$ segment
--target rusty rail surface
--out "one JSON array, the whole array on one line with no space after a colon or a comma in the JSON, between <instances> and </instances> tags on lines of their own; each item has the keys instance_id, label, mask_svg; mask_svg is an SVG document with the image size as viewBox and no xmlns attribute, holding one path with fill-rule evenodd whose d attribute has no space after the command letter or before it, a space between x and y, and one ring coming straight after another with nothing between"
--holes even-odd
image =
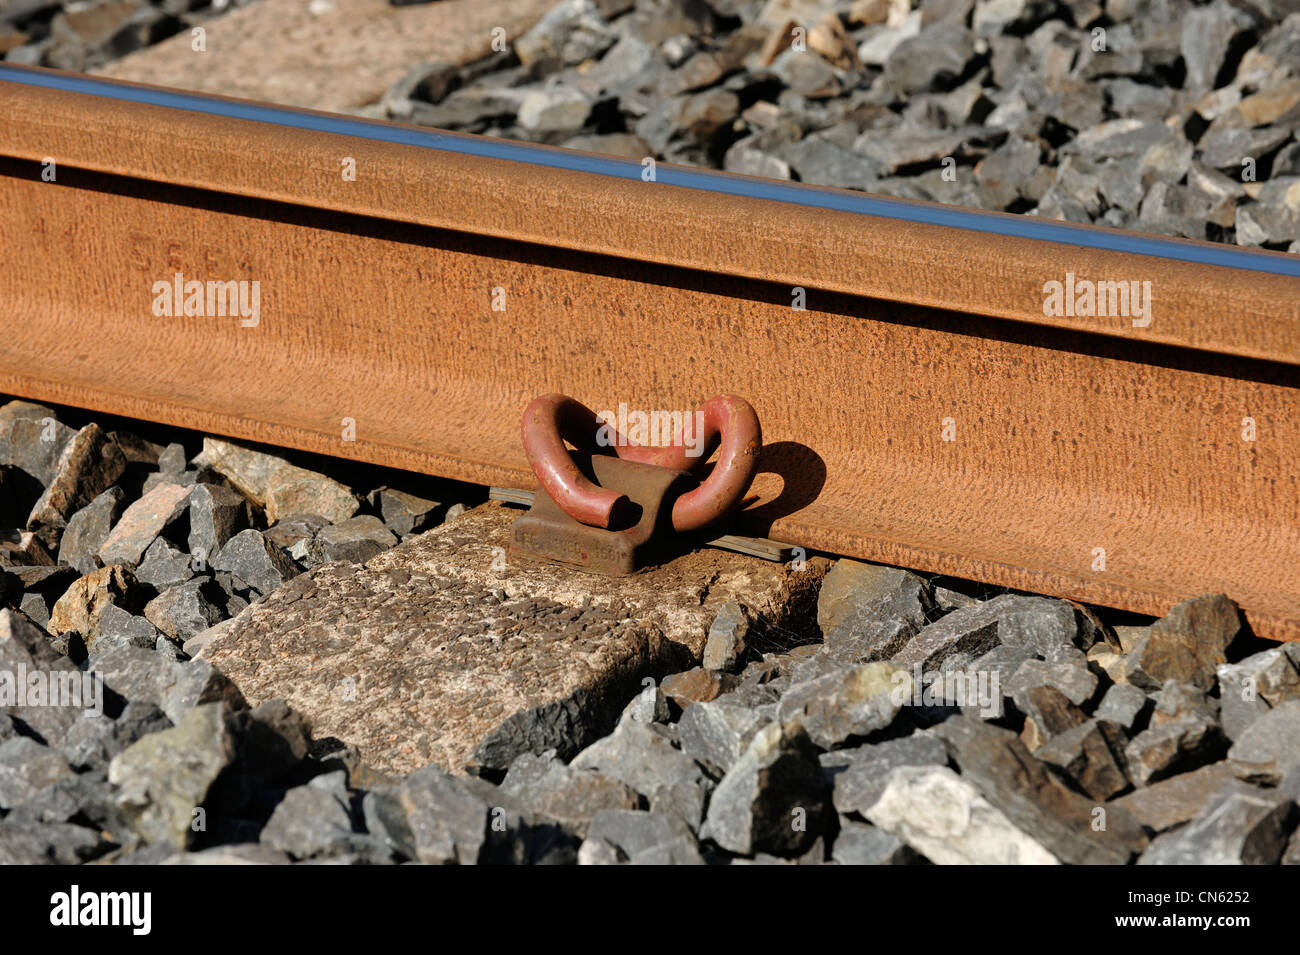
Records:
<instances>
[{"instance_id":1,"label":"rusty rail surface","mask_svg":"<svg viewBox=\"0 0 1300 955\"><path fill-rule=\"evenodd\" d=\"M765 446L741 530L817 549L1154 614L1194 594L1224 591L1241 604L1257 634L1300 639L1300 258L670 167L30 70L0 66L0 391L498 486L534 485L518 434L519 415L532 396L560 391L595 409L693 409L714 393L744 395L761 419ZM259 283L257 318L158 314L156 285L182 281ZM1098 318L1052 305L1053 283L1134 282L1149 290L1149 310Z\"/></svg>"}]
</instances>

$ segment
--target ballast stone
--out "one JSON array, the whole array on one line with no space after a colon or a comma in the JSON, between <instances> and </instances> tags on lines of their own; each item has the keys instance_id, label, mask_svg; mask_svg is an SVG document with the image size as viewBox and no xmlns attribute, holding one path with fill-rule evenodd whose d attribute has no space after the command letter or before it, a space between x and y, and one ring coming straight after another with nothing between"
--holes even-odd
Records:
<instances>
[{"instance_id":1,"label":"ballast stone","mask_svg":"<svg viewBox=\"0 0 1300 955\"><path fill-rule=\"evenodd\" d=\"M76 433L61 452L51 481L33 507L26 528L36 534L51 551L57 552L68 519L116 482L125 470L125 460L121 452L99 427L92 423Z\"/></svg>"},{"instance_id":2,"label":"ballast stone","mask_svg":"<svg viewBox=\"0 0 1300 955\"><path fill-rule=\"evenodd\" d=\"M962 716L952 717L934 730L945 744L964 781L968 781L1020 831L1030 836L1061 862L1072 864L1123 864L1147 848L1147 838L1138 823L1123 809L1112 806L1107 810L1104 830L1094 828L1096 802L1066 787L1048 770L1046 765L1029 754L1014 733Z\"/></svg>"},{"instance_id":3,"label":"ballast stone","mask_svg":"<svg viewBox=\"0 0 1300 955\"><path fill-rule=\"evenodd\" d=\"M830 795L813 744L799 723L771 723L757 733L743 754L726 773L711 797L702 837L707 836L728 851L740 855L767 853L792 858L810 849L833 817Z\"/></svg>"},{"instance_id":4,"label":"ballast stone","mask_svg":"<svg viewBox=\"0 0 1300 955\"><path fill-rule=\"evenodd\" d=\"M855 813L865 816L887 787L892 771L901 766L947 766L948 758L946 748L941 740L929 733L922 731L905 737L822 754L820 760L824 774L833 787L832 800L837 811L843 815Z\"/></svg>"},{"instance_id":5,"label":"ballast stone","mask_svg":"<svg viewBox=\"0 0 1300 955\"><path fill-rule=\"evenodd\" d=\"M110 533L112 527L121 515L126 495L120 487L113 486L99 494L87 505L70 516L60 539L58 554L59 561L70 565L83 575L93 572L97 567L94 556Z\"/></svg>"},{"instance_id":6,"label":"ballast stone","mask_svg":"<svg viewBox=\"0 0 1300 955\"><path fill-rule=\"evenodd\" d=\"M945 766L901 766L892 771L881 795L866 812L867 817L882 830L897 836L930 861L940 864L1013 864L1052 865L1058 862L1055 856L1030 833L1024 831L982 795L974 785Z\"/></svg>"},{"instance_id":7,"label":"ballast stone","mask_svg":"<svg viewBox=\"0 0 1300 955\"><path fill-rule=\"evenodd\" d=\"M503 772L518 755L554 749L566 760L610 731L646 677L656 678L700 663L710 625L723 602L742 599L766 620L790 628L812 607L825 563L810 561L805 571L711 549L695 552L631 577L605 578L551 565L505 558L510 525L519 512L491 502L359 565L329 563L292 580L243 613L205 644L200 655L228 675L252 704L279 697L309 718L318 737L335 736L358 747L367 763L380 770L402 774L433 762L451 771Z\"/></svg>"},{"instance_id":8,"label":"ballast stone","mask_svg":"<svg viewBox=\"0 0 1300 955\"><path fill-rule=\"evenodd\" d=\"M900 838L876 827L841 818L840 830L835 840L832 855L833 860L842 865L900 865L922 863L926 861Z\"/></svg>"},{"instance_id":9,"label":"ballast stone","mask_svg":"<svg viewBox=\"0 0 1300 955\"><path fill-rule=\"evenodd\" d=\"M1148 831L1161 833L1184 823L1195 817L1229 785L1235 780L1231 765L1225 760L1205 766L1191 772L1171 777L1134 791L1117 799L1115 804L1125 809Z\"/></svg>"},{"instance_id":10,"label":"ballast stone","mask_svg":"<svg viewBox=\"0 0 1300 955\"><path fill-rule=\"evenodd\" d=\"M824 636L824 652L846 662L864 662L886 658L897 651L923 627L933 606L927 583L921 578L901 569L840 559L828 573L818 601L817 619Z\"/></svg>"},{"instance_id":11,"label":"ballast stone","mask_svg":"<svg viewBox=\"0 0 1300 955\"><path fill-rule=\"evenodd\" d=\"M1277 863L1286 847L1290 821L1295 808L1291 799L1277 790L1261 789L1238 782L1227 787L1188 824L1156 839L1138 861L1138 865L1271 865Z\"/></svg>"},{"instance_id":12,"label":"ballast stone","mask_svg":"<svg viewBox=\"0 0 1300 955\"><path fill-rule=\"evenodd\" d=\"M148 548L165 529L184 514L193 488L171 483L159 483L127 508L100 547L97 556L103 565L123 565L133 568L139 564Z\"/></svg>"},{"instance_id":13,"label":"ballast stone","mask_svg":"<svg viewBox=\"0 0 1300 955\"><path fill-rule=\"evenodd\" d=\"M46 634L12 609L0 609L0 672L13 675L6 681L9 693L17 689L13 681L21 670L44 673L51 679L76 672L76 667L70 660L57 652ZM59 706L37 705L36 700L19 705L5 698L4 686L0 686L0 700L4 700L2 711L7 718L3 721L17 733L16 721L32 736L49 745L56 745L63 739L74 724L84 718L84 708L80 706ZM4 727L0 726L0 740L6 737Z\"/></svg>"},{"instance_id":14,"label":"ballast stone","mask_svg":"<svg viewBox=\"0 0 1300 955\"><path fill-rule=\"evenodd\" d=\"M776 718L784 722L799 721L814 743L823 749L831 749L854 736L864 736L875 731L887 729L906 701L911 701L913 688L911 675L887 663L877 662L849 668L791 686L778 705Z\"/></svg>"},{"instance_id":15,"label":"ballast stone","mask_svg":"<svg viewBox=\"0 0 1300 955\"><path fill-rule=\"evenodd\" d=\"M20 400L12 400L0 407L0 464L13 466L21 470L45 487L53 481L62 451L77 432L57 421L54 411L46 406Z\"/></svg>"}]
</instances>

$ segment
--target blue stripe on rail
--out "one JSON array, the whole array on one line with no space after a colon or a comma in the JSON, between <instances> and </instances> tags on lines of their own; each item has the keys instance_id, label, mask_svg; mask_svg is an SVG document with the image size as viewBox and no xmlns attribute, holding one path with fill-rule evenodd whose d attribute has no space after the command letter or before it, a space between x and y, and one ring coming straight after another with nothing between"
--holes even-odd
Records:
<instances>
[{"instance_id":1,"label":"blue stripe on rail","mask_svg":"<svg viewBox=\"0 0 1300 955\"><path fill-rule=\"evenodd\" d=\"M913 203L869 195L833 191L811 185L725 175L706 170L660 167L655 175L658 183L705 191L952 228L1250 271L1300 277L1300 256L1266 254L1228 245L1190 244L1140 233L1120 234L1057 223L1029 216L1009 217L962 208ZM0 66L0 80L21 84L307 130L639 181L643 169L639 161L591 156L491 138L405 128L351 117L312 114L275 106L222 100L192 93L131 87L80 75Z\"/></svg>"}]
</instances>

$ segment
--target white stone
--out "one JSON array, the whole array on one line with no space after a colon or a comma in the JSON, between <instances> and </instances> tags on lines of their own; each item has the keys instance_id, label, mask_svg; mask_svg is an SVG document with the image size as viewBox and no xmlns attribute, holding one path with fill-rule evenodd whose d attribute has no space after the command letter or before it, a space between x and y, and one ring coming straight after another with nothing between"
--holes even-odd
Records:
<instances>
[{"instance_id":1,"label":"white stone","mask_svg":"<svg viewBox=\"0 0 1300 955\"><path fill-rule=\"evenodd\" d=\"M974 786L946 767L924 766L905 766L894 769L882 796L865 814L872 823L904 840L910 846L936 864L1024 864L1046 865L1059 864L1057 859L1035 839L1015 827L1002 812L989 803Z\"/></svg>"},{"instance_id":2,"label":"white stone","mask_svg":"<svg viewBox=\"0 0 1300 955\"><path fill-rule=\"evenodd\" d=\"M578 91L559 88L550 90L535 90L528 93L521 102L517 117L519 123L523 128L536 131L577 130L584 124L590 112L591 102Z\"/></svg>"},{"instance_id":3,"label":"white stone","mask_svg":"<svg viewBox=\"0 0 1300 955\"><path fill-rule=\"evenodd\" d=\"M859 60L866 65L883 66L893 52L903 41L919 34L921 29L921 12L917 10L910 14L902 24L897 26L886 26L873 33L859 46L858 53Z\"/></svg>"}]
</instances>

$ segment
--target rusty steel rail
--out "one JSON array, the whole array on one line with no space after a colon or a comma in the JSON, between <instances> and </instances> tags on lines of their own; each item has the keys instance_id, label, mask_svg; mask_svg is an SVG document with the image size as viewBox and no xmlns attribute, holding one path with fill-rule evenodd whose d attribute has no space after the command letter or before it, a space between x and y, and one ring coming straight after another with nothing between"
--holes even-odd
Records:
<instances>
[{"instance_id":1,"label":"rusty steel rail","mask_svg":"<svg viewBox=\"0 0 1300 955\"><path fill-rule=\"evenodd\" d=\"M0 391L493 485L533 486L517 425L531 397L559 391L594 409L694 409L711 394L743 395L761 419L765 447L739 531L868 559L1155 614L1196 593L1227 592L1261 636L1300 639L1300 258L659 165L652 177L642 163L10 67L0 67ZM155 285L181 273L184 281L260 283L259 319L155 314ZM1099 317L1051 304L1055 281L1081 295L1085 283L1150 282L1149 310Z\"/></svg>"}]
</instances>

